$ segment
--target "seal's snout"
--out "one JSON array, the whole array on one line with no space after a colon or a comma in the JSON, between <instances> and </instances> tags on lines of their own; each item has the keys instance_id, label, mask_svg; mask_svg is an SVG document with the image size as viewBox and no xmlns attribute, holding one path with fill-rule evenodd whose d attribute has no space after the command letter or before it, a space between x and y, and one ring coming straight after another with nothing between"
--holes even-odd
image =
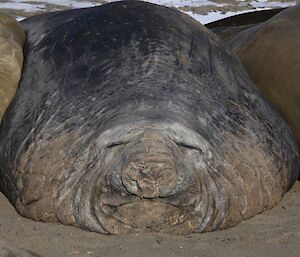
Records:
<instances>
[{"instance_id":1,"label":"seal's snout","mask_svg":"<svg viewBox=\"0 0 300 257\"><path fill-rule=\"evenodd\" d=\"M175 143L169 138L158 131L153 130L149 130L140 135L128 145L124 152L123 161L124 161L122 169L122 182L128 191L133 194L146 198L166 197L174 193L176 189L178 181L178 166L180 158L179 157L179 150Z\"/></svg>"},{"instance_id":2,"label":"seal's snout","mask_svg":"<svg viewBox=\"0 0 300 257\"><path fill-rule=\"evenodd\" d=\"M149 163L136 163L130 162L127 166L123 172L122 181L128 191L139 196L147 198L155 198L160 196L162 197L170 195L174 190L176 186L177 182L177 175L175 167L168 167L168 164L164 163L155 163L150 161Z\"/></svg>"}]
</instances>

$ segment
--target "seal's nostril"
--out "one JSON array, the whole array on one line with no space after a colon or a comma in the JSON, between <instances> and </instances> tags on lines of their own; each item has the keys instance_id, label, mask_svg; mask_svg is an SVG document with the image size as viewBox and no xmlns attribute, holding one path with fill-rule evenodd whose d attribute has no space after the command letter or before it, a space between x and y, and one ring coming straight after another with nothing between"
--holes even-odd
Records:
<instances>
[{"instance_id":1,"label":"seal's nostril","mask_svg":"<svg viewBox=\"0 0 300 257\"><path fill-rule=\"evenodd\" d=\"M129 192L138 195L142 197L149 198L161 197L169 195L175 189L178 179L176 170L172 168L166 166L166 164L159 164L159 165L151 163L150 164L142 165L131 162L128 165L122 173L122 179L123 183Z\"/></svg>"},{"instance_id":2,"label":"seal's nostril","mask_svg":"<svg viewBox=\"0 0 300 257\"><path fill-rule=\"evenodd\" d=\"M132 193L140 196L149 197L156 197L155 190L155 189L152 185L152 191L151 188L151 179L144 170L146 165L130 162L123 171L122 174L122 181L127 190Z\"/></svg>"}]
</instances>

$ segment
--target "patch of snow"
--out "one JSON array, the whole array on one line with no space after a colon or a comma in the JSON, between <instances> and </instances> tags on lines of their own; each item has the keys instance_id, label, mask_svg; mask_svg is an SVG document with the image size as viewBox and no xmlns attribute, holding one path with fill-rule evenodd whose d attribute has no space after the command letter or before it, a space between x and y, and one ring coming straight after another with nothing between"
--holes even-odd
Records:
<instances>
[{"instance_id":1,"label":"patch of snow","mask_svg":"<svg viewBox=\"0 0 300 257\"><path fill-rule=\"evenodd\" d=\"M38 11L45 8L45 5L43 4L33 4L18 2L20 3L12 2L3 2L5 3L0 3L0 10L1 8L6 9L13 9L25 11L29 12L33 12Z\"/></svg>"},{"instance_id":2,"label":"patch of snow","mask_svg":"<svg viewBox=\"0 0 300 257\"><path fill-rule=\"evenodd\" d=\"M186 7L184 6L192 7L211 6L227 6L228 4L224 2L225 3L218 3L207 0L148 0L145 2L148 2L156 4L163 5L171 7ZM115 2L120 0L111 0L107 2Z\"/></svg>"},{"instance_id":3,"label":"patch of snow","mask_svg":"<svg viewBox=\"0 0 300 257\"><path fill-rule=\"evenodd\" d=\"M266 8L283 7L288 7L293 6L297 4L296 2L282 2L276 1L272 2L268 2L264 0L259 0L261 1L251 1L249 4L255 8Z\"/></svg>"},{"instance_id":4,"label":"patch of snow","mask_svg":"<svg viewBox=\"0 0 300 257\"><path fill-rule=\"evenodd\" d=\"M208 5L217 6L224 6L229 5L225 3L219 4L211 1L205 0L178 0L180 1L173 0L175 1L169 0L149 0L149 2L167 6L181 7L190 6L188 7L193 7L210 6Z\"/></svg>"},{"instance_id":5,"label":"patch of snow","mask_svg":"<svg viewBox=\"0 0 300 257\"><path fill-rule=\"evenodd\" d=\"M41 2L46 3L59 5L64 6L68 6L74 8L80 8L93 7L100 4L94 3L92 2L94 1L85 1L67 0L58 0L60 1L52 0L30 0L31 3L32 2ZM12 1L28 2L29 2L28 0L14 0Z\"/></svg>"},{"instance_id":6,"label":"patch of snow","mask_svg":"<svg viewBox=\"0 0 300 257\"><path fill-rule=\"evenodd\" d=\"M93 7L100 4L87 1L83 1L65 0L60 1L50 0L12 0L8 2L0 2L0 9L8 9L21 10L27 12L33 12L42 10L46 8L46 3L64 6L72 8L78 8Z\"/></svg>"},{"instance_id":7,"label":"patch of snow","mask_svg":"<svg viewBox=\"0 0 300 257\"><path fill-rule=\"evenodd\" d=\"M26 17L20 16L16 16L16 20L21 21L25 19L26 19Z\"/></svg>"}]
</instances>

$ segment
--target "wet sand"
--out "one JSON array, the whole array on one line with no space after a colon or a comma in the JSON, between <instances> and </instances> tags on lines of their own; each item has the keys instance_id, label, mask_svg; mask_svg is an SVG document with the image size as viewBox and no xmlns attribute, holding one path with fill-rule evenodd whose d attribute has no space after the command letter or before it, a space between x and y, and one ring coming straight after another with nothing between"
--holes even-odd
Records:
<instances>
[{"instance_id":1,"label":"wet sand","mask_svg":"<svg viewBox=\"0 0 300 257\"><path fill-rule=\"evenodd\" d=\"M133 234L118 236L106 236L84 231L78 228L55 224L37 222L21 217L2 194L0 194L0 254L1 252L1 239L3 245L12 243L30 252L35 256L52 257L115 257L119 256L126 257L165 257L169 256L176 257L198 257L202 256L223 257L294 257L300 256L300 182L297 182L290 192L286 194L282 202L274 208L243 222L236 227L221 231L183 236L177 236L157 233L145 234ZM27 256L25 251L15 256Z\"/></svg>"}]
</instances>

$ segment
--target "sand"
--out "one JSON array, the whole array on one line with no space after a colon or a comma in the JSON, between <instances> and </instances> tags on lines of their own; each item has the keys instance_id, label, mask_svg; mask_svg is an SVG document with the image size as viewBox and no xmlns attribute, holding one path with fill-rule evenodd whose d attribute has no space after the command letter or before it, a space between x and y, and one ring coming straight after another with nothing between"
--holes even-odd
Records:
<instances>
[{"instance_id":1,"label":"sand","mask_svg":"<svg viewBox=\"0 0 300 257\"><path fill-rule=\"evenodd\" d=\"M0 257L28 257L31 252L32 256L55 257L150 257L154 256L171 257L196 257L200 256L225 257L300 257L300 182L297 182L293 188L286 194L282 202L274 208L243 222L237 226L226 230L200 234L193 234L186 236L177 236L157 233L143 234L133 234L117 236L106 236L82 230L78 228L57 224L37 222L21 217L2 194L0 194ZM10 246L16 254L13 244L22 249L15 255L5 255L3 248Z\"/></svg>"}]
</instances>

